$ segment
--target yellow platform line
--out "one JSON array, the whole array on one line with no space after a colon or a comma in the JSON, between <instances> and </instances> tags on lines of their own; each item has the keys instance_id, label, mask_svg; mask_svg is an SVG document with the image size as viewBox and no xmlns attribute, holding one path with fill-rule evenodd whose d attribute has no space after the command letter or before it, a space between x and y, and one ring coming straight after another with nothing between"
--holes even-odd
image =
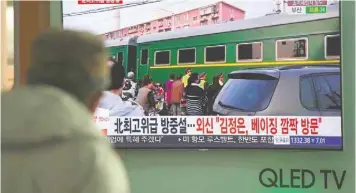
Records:
<instances>
[{"instance_id":1,"label":"yellow platform line","mask_svg":"<svg viewBox=\"0 0 356 193\"><path fill-rule=\"evenodd\" d=\"M285 65L312 65L312 64L316 65L321 64L319 65L326 64L339 64L341 60L318 60L312 61L308 60L310 61L284 61L264 62L250 62L230 63L224 63L204 64L197 64L181 65L177 65L157 66L151 66L150 69L157 69L184 68L192 68L211 67L224 67L245 66L264 66Z\"/></svg>"}]
</instances>

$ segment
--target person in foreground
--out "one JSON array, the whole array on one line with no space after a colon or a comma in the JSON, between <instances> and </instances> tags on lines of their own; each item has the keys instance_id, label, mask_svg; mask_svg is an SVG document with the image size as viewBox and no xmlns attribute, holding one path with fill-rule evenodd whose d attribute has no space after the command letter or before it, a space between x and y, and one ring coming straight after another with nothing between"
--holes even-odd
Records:
<instances>
[{"instance_id":1,"label":"person in foreground","mask_svg":"<svg viewBox=\"0 0 356 193\"><path fill-rule=\"evenodd\" d=\"M27 85L2 94L2 193L37 193L41 192L52 193L130 193L127 175L122 162L105 138L101 134L92 120L92 114L96 108L102 92L108 85L108 74L107 59L102 42L90 33L70 31L52 30L40 34L33 43L31 56L32 60L27 73Z\"/></svg>"},{"instance_id":2,"label":"person in foreground","mask_svg":"<svg viewBox=\"0 0 356 193\"><path fill-rule=\"evenodd\" d=\"M110 116L144 116L144 111L142 107L140 105L133 101L123 101L121 97L124 84L125 80L125 72L124 67L120 64L114 61L111 62L115 63L110 67L111 71L111 86L109 87L109 91L105 91L101 100L99 104L99 107L104 109L108 109L110 112Z\"/></svg>"}]
</instances>

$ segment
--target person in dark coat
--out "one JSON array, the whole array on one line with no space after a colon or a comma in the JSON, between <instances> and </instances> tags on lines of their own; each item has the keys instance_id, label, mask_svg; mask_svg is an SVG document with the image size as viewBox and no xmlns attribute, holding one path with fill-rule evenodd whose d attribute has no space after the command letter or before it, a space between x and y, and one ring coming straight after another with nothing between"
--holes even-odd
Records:
<instances>
[{"instance_id":1,"label":"person in dark coat","mask_svg":"<svg viewBox=\"0 0 356 193\"><path fill-rule=\"evenodd\" d=\"M213 83L208 87L207 92L208 103L207 112L208 115L213 115L213 105L215 101L216 96L217 96L220 91L222 87L221 82L223 75L224 74L220 73L219 74L213 77Z\"/></svg>"},{"instance_id":2,"label":"person in dark coat","mask_svg":"<svg viewBox=\"0 0 356 193\"><path fill-rule=\"evenodd\" d=\"M204 115L204 109L203 107L207 100L205 94L204 90L199 86L199 77L197 73L192 73L188 80L188 85L186 89L187 111L188 112L186 112L188 116L195 116Z\"/></svg>"}]
</instances>

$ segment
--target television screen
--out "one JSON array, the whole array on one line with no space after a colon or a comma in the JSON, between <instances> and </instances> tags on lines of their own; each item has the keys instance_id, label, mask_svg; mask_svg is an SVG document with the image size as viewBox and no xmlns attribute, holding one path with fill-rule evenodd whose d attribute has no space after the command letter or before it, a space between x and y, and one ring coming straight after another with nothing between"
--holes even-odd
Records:
<instances>
[{"instance_id":1,"label":"television screen","mask_svg":"<svg viewBox=\"0 0 356 193\"><path fill-rule=\"evenodd\" d=\"M342 150L343 144L341 121L342 98L341 93L340 32L339 3L324 0L314 1L289 1L279 4L274 1L261 1L257 8L254 1L174 0L153 0L137 1L123 0L104 5L90 4L95 1L63 1L63 22L66 29L88 30L104 40L110 58L115 60L124 66L126 76L124 85L115 92L106 92L117 97L110 109L99 106L95 119L99 129L103 130L108 140L117 148L154 148L237 149L241 148L276 149Z\"/></svg>"}]
</instances>

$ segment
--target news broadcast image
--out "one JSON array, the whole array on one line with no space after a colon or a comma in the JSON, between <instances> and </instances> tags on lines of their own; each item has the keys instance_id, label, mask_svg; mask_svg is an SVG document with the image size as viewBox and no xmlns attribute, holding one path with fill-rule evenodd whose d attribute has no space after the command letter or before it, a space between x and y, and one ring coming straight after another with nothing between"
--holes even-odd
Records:
<instances>
[{"instance_id":1,"label":"news broadcast image","mask_svg":"<svg viewBox=\"0 0 356 193\"><path fill-rule=\"evenodd\" d=\"M102 134L117 148L228 149L250 148L259 149L288 149L343 150L341 83L339 1L316 0L308 1L299 0L293 1L266 0L257 2L248 0L126 0L94 5L92 0L85 3L77 1L63 1L63 24L65 28L86 30L96 34L104 41L108 54L108 68L112 69L116 65L122 65L125 76L121 88L104 91L103 104L99 106L93 118Z\"/></svg>"}]
</instances>

